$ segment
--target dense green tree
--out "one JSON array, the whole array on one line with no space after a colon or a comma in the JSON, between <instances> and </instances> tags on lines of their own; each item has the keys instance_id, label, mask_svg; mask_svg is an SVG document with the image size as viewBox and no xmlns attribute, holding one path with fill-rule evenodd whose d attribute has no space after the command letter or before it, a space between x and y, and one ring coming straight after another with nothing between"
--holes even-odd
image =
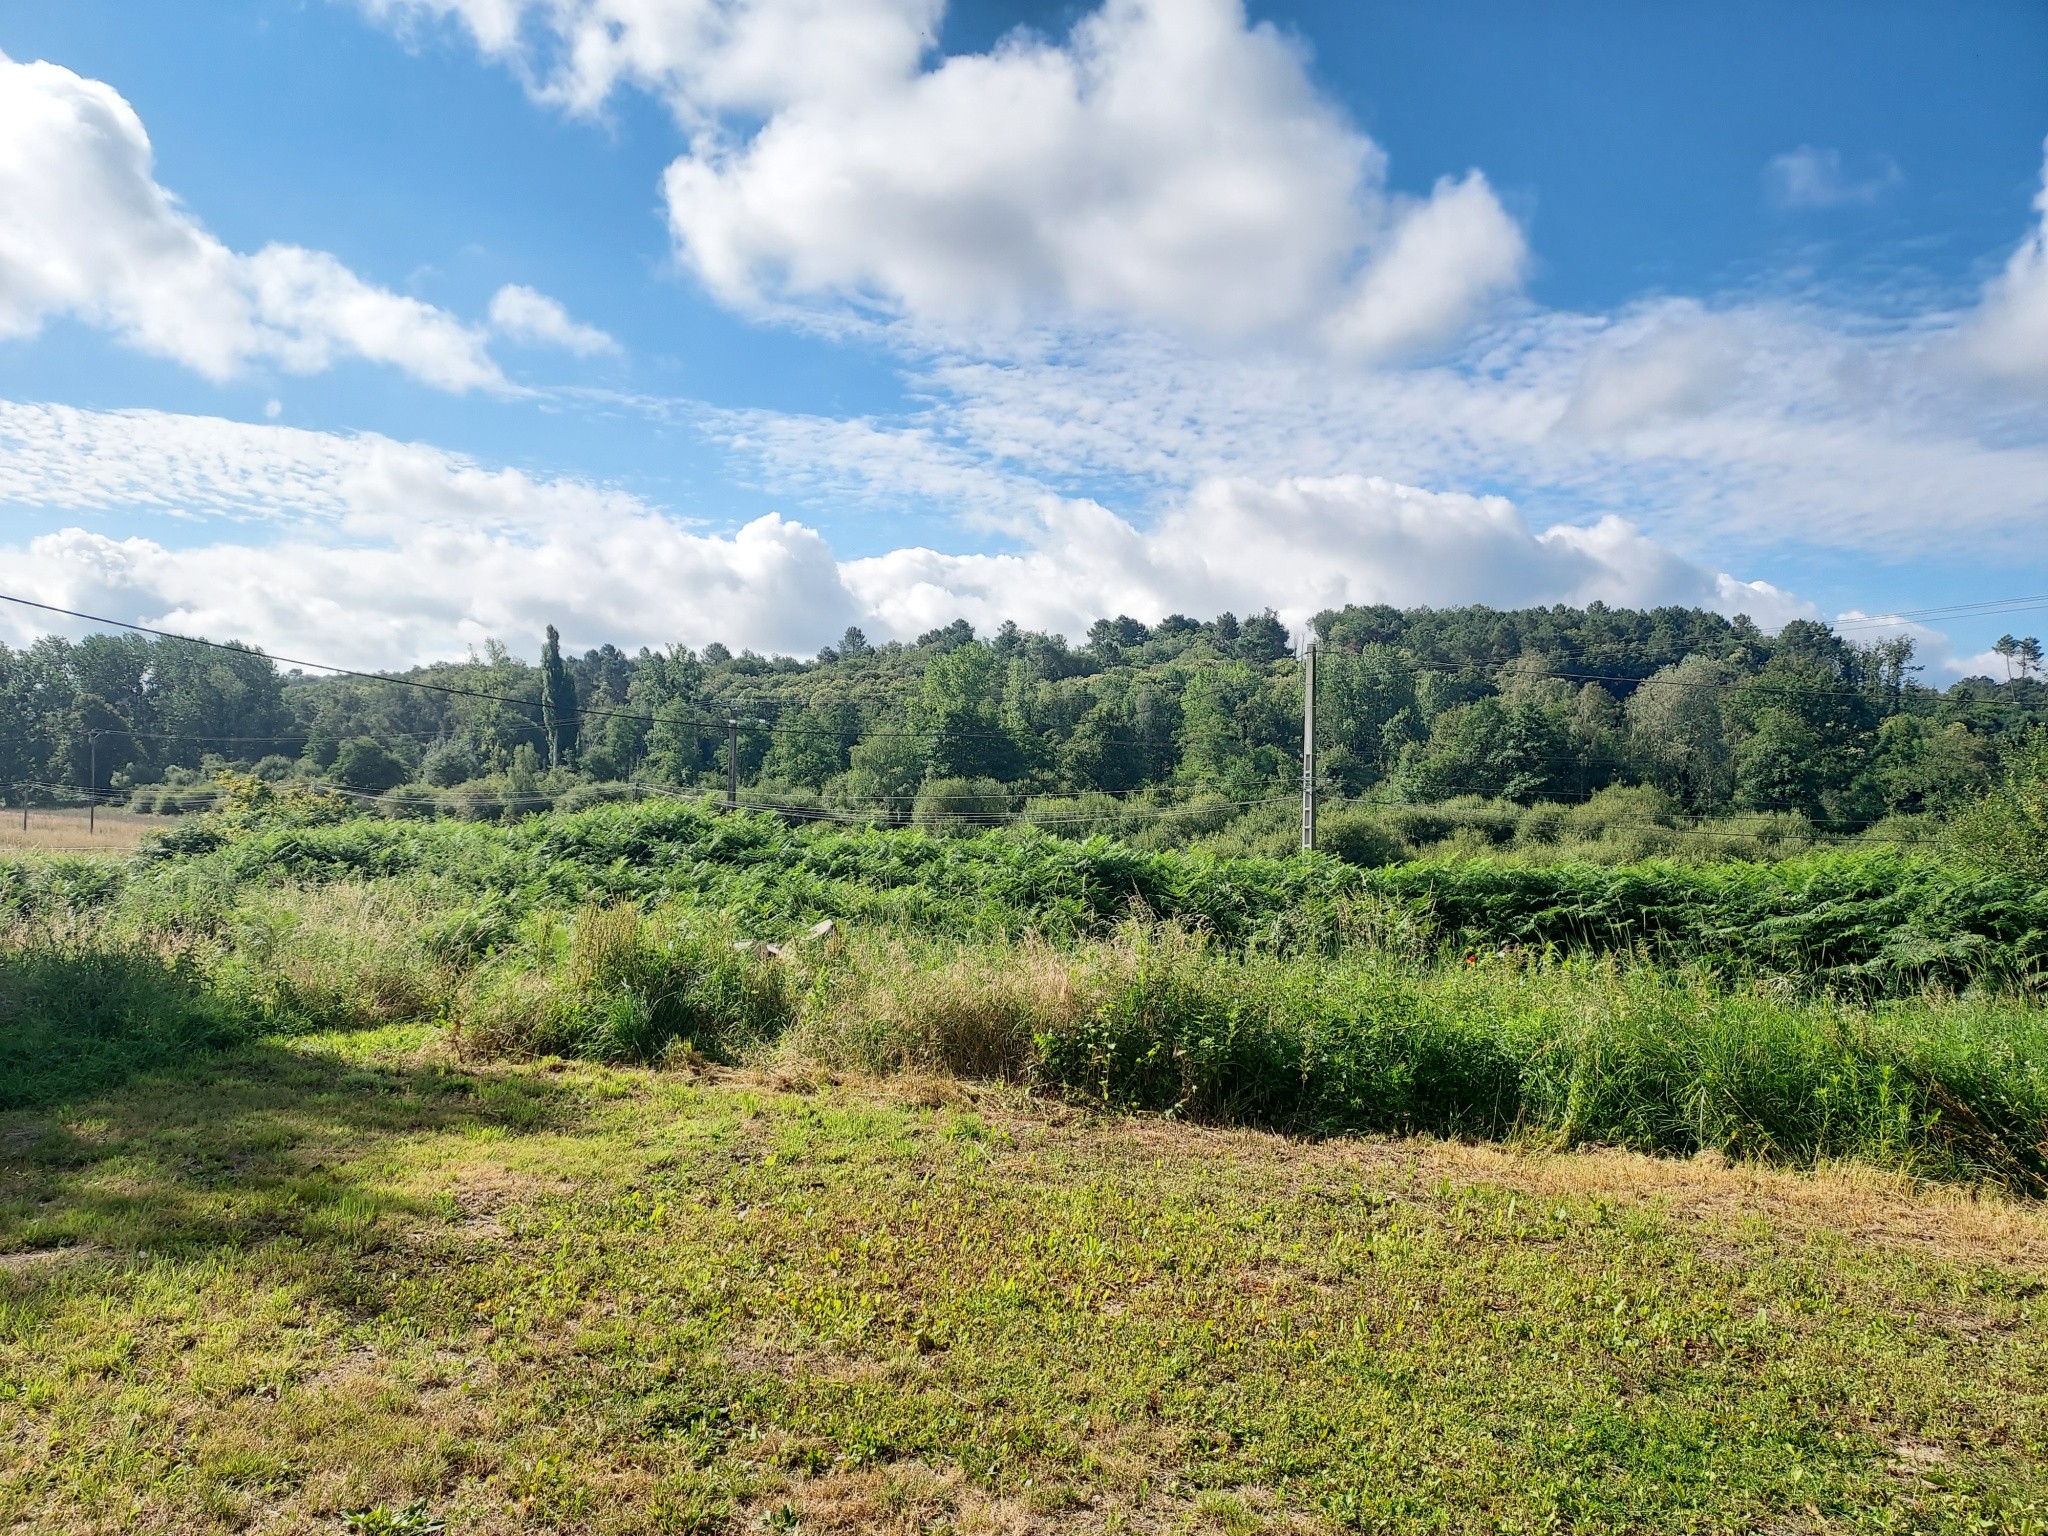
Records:
<instances>
[{"instance_id":1,"label":"dense green tree","mask_svg":"<svg viewBox=\"0 0 2048 1536\"><path fill-rule=\"evenodd\" d=\"M607 645L571 660L554 641L532 665L493 640L468 657L385 678L282 676L259 652L129 636L45 640L0 655L0 774L14 795L83 782L96 732L106 791L296 755L301 774L333 770L346 743L367 737L419 778L500 806L521 748L557 766L535 779L544 797L580 779L649 778L692 787L722 785L726 718L741 718L741 781L842 806L889 796L904 816L920 786L938 778L997 779L1013 794L1196 792L1252 801L1291 794L1298 771L1301 672L1276 617L1208 621L1173 614L1153 625L1123 614L1091 627L1084 647L1007 622L983 644L964 620L877 646L855 631L811 661L710 647L629 654ZM1498 789L1579 801L1612 785L1661 785L1694 810L1790 807L1847 831L1887 814L1946 817L1985 794L2001 748L2048 721L2048 683L2015 637L2007 677L1974 677L1937 691L1920 679L1903 638L1858 646L1811 622L1767 636L1747 620L1687 609L1623 610L1596 605L1519 610L1351 608L1321 614L1320 773L1335 792L1362 797ZM585 726L570 748L571 688Z\"/></svg>"},{"instance_id":2,"label":"dense green tree","mask_svg":"<svg viewBox=\"0 0 2048 1536\"><path fill-rule=\"evenodd\" d=\"M1656 671L1629 695L1626 706L1630 752L1644 779L1707 811L1725 799L1724 785L1731 758L1721 711L1721 694L1727 682L1722 666L1701 656L1692 656Z\"/></svg>"},{"instance_id":3,"label":"dense green tree","mask_svg":"<svg viewBox=\"0 0 2048 1536\"><path fill-rule=\"evenodd\" d=\"M1235 641L1236 654L1248 662L1261 665L1279 660L1293 653L1288 631L1272 610L1268 609L1243 621Z\"/></svg>"},{"instance_id":4,"label":"dense green tree","mask_svg":"<svg viewBox=\"0 0 2048 1536\"><path fill-rule=\"evenodd\" d=\"M1001 666L990 647L971 639L943 645L926 667L908 718L911 729L927 737L926 760L930 777L1016 779L1023 753L1004 723L1000 692Z\"/></svg>"},{"instance_id":5,"label":"dense green tree","mask_svg":"<svg viewBox=\"0 0 2048 1536\"><path fill-rule=\"evenodd\" d=\"M1245 792L1254 773L1253 746L1243 727L1247 703L1259 681L1250 667L1238 661L1197 670L1188 676L1181 699L1180 757L1185 777L1196 786Z\"/></svg>"},{"instance_id":6,"label":"dense green tree","mask_svg":"<svg viewBox=\"0 0 2048 1536\"><path fill-rule=\"evenodd\" d=\"M769 777L791 784L820 788L849 767L851 750L860 738L860 718L851 697L843 693L820 694L773 724L761 771Z\"/></svg>"},{"instance_id":7,"label":"dense green tree","mask_svg":"<svg viewBox=\"0 0 2048 1536\"><path fill-rule=\"evenodd\" d=\"M665 699L656 708L647 739L646 769L656 778L674 784L689 784L711 766L725 734L707 726L692 701L679 696Z\"/></svg>"},{"instance_id":8,"label":"dense green tree","mask_svg":"<svg viewBox=\"0 0 2048 1536\"><path fill-rule=\"evenodd\" d=\"M1967 858L1986 869L2048 883L2048 731L2037 730L2011 744L2006 752L2001 781L1989 794L1957 815L1950 829L1950 843Z\"/></svg>"},{"instance_id":9,"label":"dense green tree","mask_svg":"<svg viewBox=\"0 0 2048 1536\"><path fill-rule=\"evenodd\" d=\"M1410 747L1396 773L1396 785L1404 800L1433 801L1464 795L1477 795L1528 802L1541 797L1558 783L1562 766L1569 762L1567 733L1559 712L1530 701L1510 704L1493 697L1451 707L1433 720L1427 742Z\"/></svg>"},{"instance_id":10,"label":"dense green tree","mask_svg":"<svg viewBox=\"0 0 2048 1536\"><path fill-rule=\"evenodd\" d=\"M1094 704L1076 723L1058 751L1061 784L1075 789L1125 793L1171 774L1178 752L1176 741L1181 715L1179 702L1166 687L1126 673L1106 674L1092 691Z\"/></svg>"},{"instance_id":11,"label":"dense green tree","mask_svg":"<svg viewBox=\"0 0 2048 1536\"><path fill-rule=\"evenodd\" d=\"M335 781L345 788L362 793L381 794L406 782L409 776L405 763L370 737L356 737L343 745L332 770Z\"/></svg>"},{"instance_id":12,"label":"dense green tree","mask_svg":"<svg viewBox=\"0 0 2048 1536\"><path fill-rule=\"evenodd\" d=\"M1734 804L1749 810L1796 811L1816 817L1822 816L1820 748L1819 737L1794 710L1772 706L1758 712L1734 756Z\"/></svg>"},{"instance_id":13,"label":"dense green tree","mask_svg":"<svg viewBox=\"0 0 2048 1536\"><path fill-rule=\"evenodd\" d=\"M1403 714L1416 718L1416 672L1406 657L1392 646L1370 642L1353 652L1334 648L1318 662L1318 737L1322 746L1321 769L1343 793L1360 794L1388 775L1412 733L1406 728L1390 729Z\"/></svg>"},{"instance_id":14,"label":"dense green tree","mask_svg":"<svg viewBox=\"0 0 2048 1536\"><path fill-rule=\"evenodd\" d=\"M465 742L444 742L437 744L426 753L421 764L420 777L422 782L438 787L451 787L482 776L482 768L474 752Z\"/></svg>"},{"instance_id":15,"label":"dense green tree","mask_svg":"<svg viewBox=\"0 0 2048 1536\"><path fill-rule=\"evenodd\" d=\"M1878 728L1872 775L1884 811L1894 814L1950 816L1989 792L1999 772L1997 751L1991 740L1959 720L1940 725L1928 717L1900 714L1884 720Z\"/></svg>"},{"instance_id":16,"label":"dense green tree","mask_svg":"<svg viewBox=\"0 0 2048 1536\"><path fill-rule=\"evenodd\" d=\"M563 662L558 631L553 624L546 625L540 671L540 700L543 729L546 741L548 767L555 768L571 765L575 760L579 731L578 699L576 686Z\"/></svg>"},{"instance_id":17,"label":"dense green tree","mask_svg":"<svg viewBox=\"0 0 2048 1536\"><path fill-rule=\"evenodd\" d=\"M909 820L915 795L926 779L928 762L923 741L900 726L868 735L850 752L850 769L839 783L839 802L896 821Z\"/></svg>"}]
</instances>

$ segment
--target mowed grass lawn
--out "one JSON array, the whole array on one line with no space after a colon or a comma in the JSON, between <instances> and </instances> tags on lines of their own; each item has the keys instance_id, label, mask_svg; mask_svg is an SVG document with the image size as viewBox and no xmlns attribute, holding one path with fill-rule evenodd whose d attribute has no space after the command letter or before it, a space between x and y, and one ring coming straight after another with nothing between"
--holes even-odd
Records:
<instances>
[{"instance_id":1,"label":"mowed grass lawn","mask_svg":"<svg viewBox=\"0 0 2048 1536\"><path fill-rule=\"evenodd\" d=\"M953 1082L855 1082L566 1066L464 1067L424 1028L276 1043L197 1061L98 1098L0 1119L0 1527L37 1531L509 1531L2048 1530L2048 1213L2024 1203L1849 1173L1812 1176L1640 1158L1376 1140L1312 1143L1078 1111Z\"/></svg>"}]
</instances>

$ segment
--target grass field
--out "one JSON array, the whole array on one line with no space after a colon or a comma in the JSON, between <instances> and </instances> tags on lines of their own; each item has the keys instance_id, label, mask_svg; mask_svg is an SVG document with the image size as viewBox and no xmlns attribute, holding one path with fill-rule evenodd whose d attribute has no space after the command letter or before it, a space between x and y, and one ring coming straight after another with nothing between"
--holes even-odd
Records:
<instances>
[{"instance_id":1,"label":"grass field","mask_svg":"<svg viewBox=\"0 0 2048 1536\"><path fill-rule=\"evenodd\" d=\"M0 853L133 853L147 834L164 830L163 821L122 811L97 810L90 831L86 811L82 809L29 809L25 827L22 811L0 809Z\"/></svg>"},{"instance_id":2,"label":"grass field","mask_svg":"<svg viewBox=\"0 0 2048 1536\"><path fill-rule=\"evenodd\" d=\"M513 1531L2048 1530L2048 1215L2038 1206L1847 1171L1802 1175L1611 1153L1551 1154L1421 1140L1312 1142L1104 1115L947 1080L650 1071L558 1062L466 1067L417 1026L241 1047L110 1093L0 1117L0 1524L33 1531Z\"/></svg>"},{"instance_id":3,"label":"grass field","mask_svg":"<svg viewBox=\"0 0 2048 1536\"><path fill-rule=\"evenodd\" d=\"M58 1533L967 1532L2048 1531L2048 1015L2038 993L2048 928L2039 891L1879 855L1727 868L1410 866L1362 877L1326 859L1213 861L1027 838L817 833L658 805L483 827L195 823L137 860L32 855L0 861L0 1529Z\"/></svg>"}]
</instances>

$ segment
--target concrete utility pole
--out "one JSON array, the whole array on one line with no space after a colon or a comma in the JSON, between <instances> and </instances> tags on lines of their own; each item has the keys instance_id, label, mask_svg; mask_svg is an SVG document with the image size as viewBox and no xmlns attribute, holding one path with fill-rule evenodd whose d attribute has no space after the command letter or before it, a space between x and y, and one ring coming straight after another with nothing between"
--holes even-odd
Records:
<instances>
[{"instance_id":1,"label":"concrete utility pole","mask_svg":"<svg viewBox=\"0 0 2048 1536\"><path fill-rule=\"evenodd\" d=\"M728 717L728 777L727 810L737 810L738 767L737 758L739 720L735 717Z\"/></svg>"},{"instance_id":2,"label":"concrete utility pole","mask_svg":"<svg viewBox=\"0 0 2048 1536\"><path fill-rule=\"evenodd\" d=\"M97 789L96 755L98 731L89 733L89 768L87 792L88 796L88 834L93 835L95 828Z\"/></svg>"},{"instance_id":3,"label":"concrete utility pole","mask_svg":"<svg viewBox=\"0 0 2048 1536\"><path fill-rule=\"evenodd\" d=\"M1304 686L1303 715L1301 846L1303 851L1314 850L1316 835L1316 803L1315 799L1316 753L1315 705L1316 697L1316 640L1312 628L1303 646Z\"/></svg>"}]
</instances>

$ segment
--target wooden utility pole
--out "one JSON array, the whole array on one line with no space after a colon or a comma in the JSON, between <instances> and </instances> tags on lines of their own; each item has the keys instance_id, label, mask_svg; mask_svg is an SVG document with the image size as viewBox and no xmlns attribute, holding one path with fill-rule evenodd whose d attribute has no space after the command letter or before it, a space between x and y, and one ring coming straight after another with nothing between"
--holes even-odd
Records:
<instances>
[{"instance_id":1,"label":"wooden utility pole","mask_svg":"<svg viewBox=\"0 0 2048 1536\"><path fill-rule=\"evenodd\" d=\"M1316 640L1312 628L1303 647L1304 685L1303 716L1301 842L1302 851L1314 850L1316 836L1316 803L1315 799L1316 751L1315 705L1316 699Z\"/></svg>"}]
</instances>

